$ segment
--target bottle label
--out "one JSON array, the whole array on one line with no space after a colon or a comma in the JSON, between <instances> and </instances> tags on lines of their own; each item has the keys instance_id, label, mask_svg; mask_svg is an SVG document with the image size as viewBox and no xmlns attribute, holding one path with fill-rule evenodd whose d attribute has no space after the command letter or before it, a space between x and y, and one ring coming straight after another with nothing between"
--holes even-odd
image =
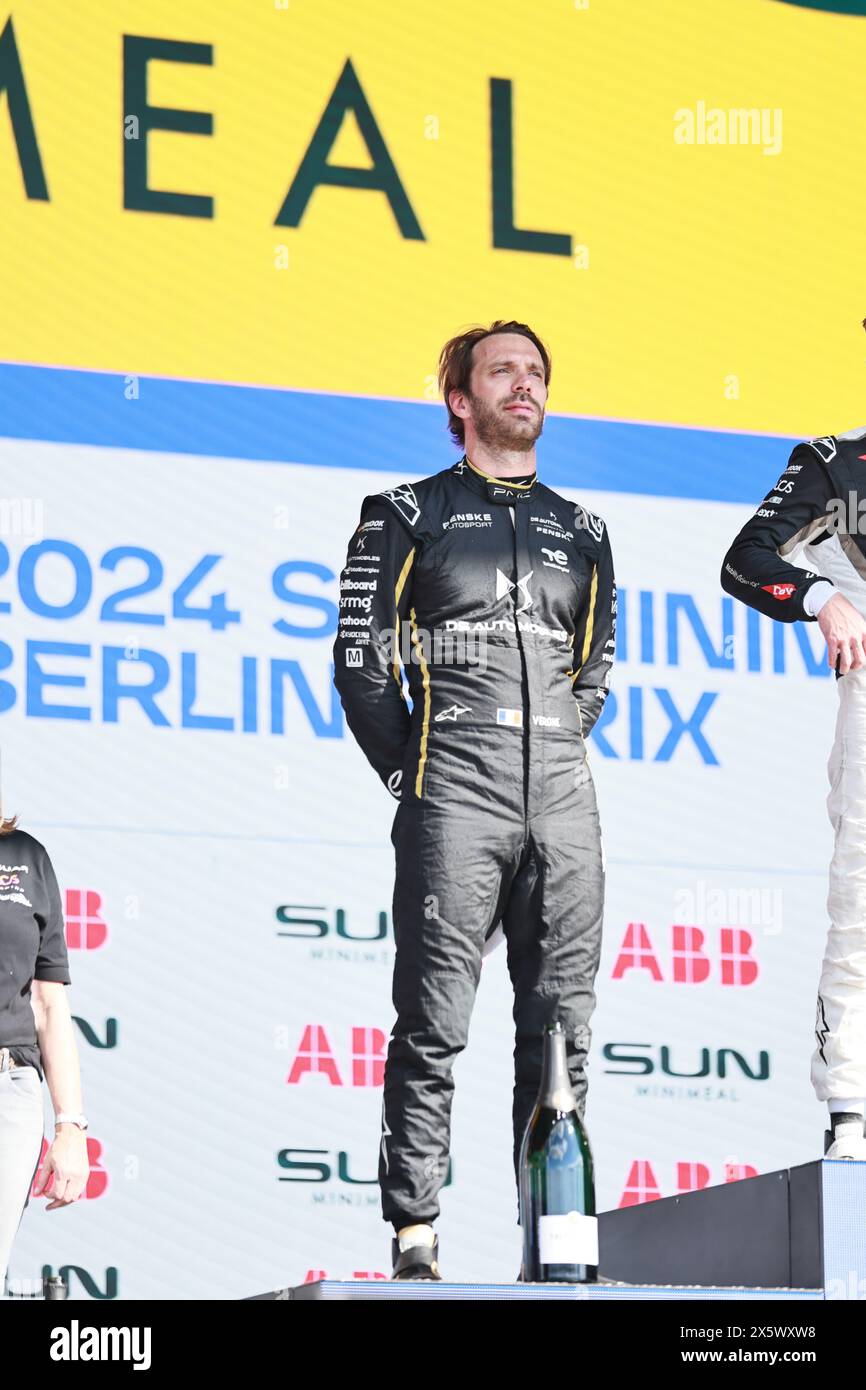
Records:
<instances>
[{"instance_id":1,"label":"bottle label","mask_svg":"<svg viewBox=\"0 0 866 1390\"><path fill-rule=\"evenodd\" d=\"M539 1260L541 1264L577 1264L598 1265L598 1223L596 1217L582 1214L575 1210L566 1214L540 1215L538 1220Z\"/></svg>"}]
</instances>

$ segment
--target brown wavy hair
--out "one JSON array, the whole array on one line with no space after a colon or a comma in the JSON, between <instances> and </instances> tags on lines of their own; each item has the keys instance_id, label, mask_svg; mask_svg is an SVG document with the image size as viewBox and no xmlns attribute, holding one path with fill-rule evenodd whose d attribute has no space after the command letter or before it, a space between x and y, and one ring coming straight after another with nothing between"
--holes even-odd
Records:
<instances>
[{"instance_id":1,"label":"brown wavy hair","mask_svg":"<svg viewBox=\"0 0 866 1390\"><path fill-rule=\"evenodd\" d=\"M18 828L17 823L18 819L17 815L7 819L3 817L0 812L0 836L11 833Z\"/></svg>"},{"instance_id":2,"label":"brown wavy hair","mask_svg":"<svg viewBox=\"0 0 866 1390\"><path fill-rule=\"evenodd\" d=\"M550 353L542 341L528 325L515 321L496 320L489 327L475 326L450 339L441 350L438 368L438 383L443 395L448 413L448 427L453 441L460 449L465 447L464 421L452 411L449 401L450 392L455 389L469 392L473 349L477 343L494 334L510 333L525 336L535 344L542 358L545 372L545 383L549 385L552 366Z\"/></svg>"}]
</instances>

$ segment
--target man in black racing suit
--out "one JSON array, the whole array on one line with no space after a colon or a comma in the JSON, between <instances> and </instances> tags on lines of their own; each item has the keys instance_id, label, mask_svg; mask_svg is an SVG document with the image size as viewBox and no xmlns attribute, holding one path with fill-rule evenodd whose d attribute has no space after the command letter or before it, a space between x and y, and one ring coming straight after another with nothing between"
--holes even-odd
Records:
<instances>
[{"instance_id":1,"label":"man in black racing suit","mask_svg":"<svg viewBox=\"0 0 866 1390\"><path fill-rule=\"evenodd\" d=\"M831 1128L825 1135L826 1158L865 1159L864 1110L866 1103L866 533L866 427L838 435L814 439L795 446L784 473L730 546L722 565L721 582L725 591L766 615L779 621L816 620L826 641L828 664L836 670L839 704L834 743L828 764L830 792L826 802L835 838L827 902L830 922L818 993L811 1080L817 1099L828 1104ZM796 566L794 558L803 558L808 568Z\"/></svg>"},{"instance_id":2,"label":"man in black racing suit","mask_svg":"<svg viewBox=\"0 0 866 1390\"><path fill-rule=\"evenodd\" d=\"M432 1232L449 1158L453 1063L465 1045L485 947L500 923L514 992L514 1166L540 1083L543 1025L559 1017L566 1030L570 1079L583 1115L587 1085L585 1070L601 943L604 871L597 804L584 744L606 698L614 652L616 595L610 545L604 521L540 483L535 476L535 440L541 432L550 371L546 349L525 325L501 322L456 337L443 349L439 371L453 436L467 450L456 464L432 476L366 497L341 576L340 625L334 648L335 680L350 729L382 781L399 801L391 834L397 862L392 914L396 948L392 996L397 1015L386 1060L379 1165L383 1218L394 1226L394 1278L438 1278L438 1237ZM405 668L412 704L411 715L402 690L400 664Z\"/></svg>"}]
</instances>

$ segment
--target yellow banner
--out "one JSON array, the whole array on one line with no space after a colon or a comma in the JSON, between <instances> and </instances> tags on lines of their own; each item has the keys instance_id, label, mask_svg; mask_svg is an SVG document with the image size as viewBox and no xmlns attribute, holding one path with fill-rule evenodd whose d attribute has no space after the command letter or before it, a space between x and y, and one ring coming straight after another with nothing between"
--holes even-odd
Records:
<instances>
[{"instance_id":1,"label":"yellow banner","mask_svg":"<svg viewBox=\"0 0 866 1390\"><path fill-rule=\"evenodd\" d=\"M461 326L500 317L529 321L553 352L552 412L812 435L862 423L866 301L866 118L863 93L866 18L764 0L697 5L694 0L547 0L409 5L397 0L263 0L259 3L147 0L21 0L0 15L0 188L3 251L2 360L431 400L438 349Z\"/></svg>"}]
</instances>

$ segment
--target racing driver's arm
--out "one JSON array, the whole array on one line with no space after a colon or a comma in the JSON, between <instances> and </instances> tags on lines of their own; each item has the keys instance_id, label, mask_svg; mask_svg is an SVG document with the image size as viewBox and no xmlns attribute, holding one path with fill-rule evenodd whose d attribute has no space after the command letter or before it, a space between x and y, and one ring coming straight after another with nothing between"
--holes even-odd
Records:
<instances>
[{"instance_id":1,"label":"racing driver's arm","mask_svg":"<svg viewBox=\"0 0 866 1390\"><path fill-rule=\"evenodd\" d=\"M579 709L582 737L587 738L599 715L607 697L615 649L616 611L617 596L611 549L606 525L604 525L585 603L577 616L573 644L573 661L572 688Z\"/></svg>"},{"instance_id":2,"label":"racing driver's arm","mask_svg":"<svg viewBox=\"0 0 866 1390\"><path fill-rule=\"evenodd\" d=\"M866 623L855 607L826 579L784 558L802 545L827 543L832 539L831 518L834 487L822 460L809 444L801 443L793 450L786 470L730 546L722 564L720 583L726 592L774 620L787 622L816 620L827 643L827 663L834 668L839 657L841 675L854 666L866 664Z\"/></svg>"},{"instance_id":3,"label":"racing driver's arm","mask_svg":"<svg viewBox=\"0 0 866 1390\"><path fill-rule=\"evenodd\" d=\"M334 679L349 728L366 757L392 795L399 798L401 769L410 728L409 708L403 692L400 665L403 620L408 612L415 547L412 537L387 503L373 499L364 503L359 524L349 543L346 562L340 577L340 606L337 636L333 647Z\"/></svg>"}]
</instances>

